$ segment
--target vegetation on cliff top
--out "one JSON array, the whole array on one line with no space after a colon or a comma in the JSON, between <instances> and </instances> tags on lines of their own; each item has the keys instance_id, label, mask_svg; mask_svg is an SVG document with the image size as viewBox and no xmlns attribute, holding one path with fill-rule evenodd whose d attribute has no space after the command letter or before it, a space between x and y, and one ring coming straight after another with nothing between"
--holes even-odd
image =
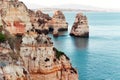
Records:
<instances>
[{"instance_id":1,"label":"vegetation on cliff top","mask_svg":"<svg viewBox=\"0 0 120 80\"><path fill-rule=\"evenodd\" d=\"M4 42L5 40L5 35L0 32L0 42Z\"/></svg>"},{"instance_id":2,"label":"vegetation on cliff top","mask_svg":"<svg viewBox=\"0 0 120 80\"><path fill-rule=\"evenodd\" d=\"M68 61L69 59L70 61L69 57L67 57L65 53L56 49L57 48L53 48L53 49L56 53L56 55L55 55L57 59L60 59L61 56L64 55Z\"/></svg>"}]
</instances>

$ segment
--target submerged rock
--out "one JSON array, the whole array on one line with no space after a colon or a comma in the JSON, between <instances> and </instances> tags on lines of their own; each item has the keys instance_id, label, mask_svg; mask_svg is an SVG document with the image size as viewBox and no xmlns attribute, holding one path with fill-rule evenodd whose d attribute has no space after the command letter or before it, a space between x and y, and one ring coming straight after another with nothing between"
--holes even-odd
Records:
<instances>
[{"instance_id":1,"label":"submerged rock","mask_svg":"<svg viewBox=\"0 0 120 80\"><path fill-rule=\"evenodd\" d=\"M71 36L82 37L88 38L89 36L89 29L88 24L87 17L82 14L83 13L78 13L76 16L75 21L72 27L70 34Z\"/></svg>"}]
</instances>

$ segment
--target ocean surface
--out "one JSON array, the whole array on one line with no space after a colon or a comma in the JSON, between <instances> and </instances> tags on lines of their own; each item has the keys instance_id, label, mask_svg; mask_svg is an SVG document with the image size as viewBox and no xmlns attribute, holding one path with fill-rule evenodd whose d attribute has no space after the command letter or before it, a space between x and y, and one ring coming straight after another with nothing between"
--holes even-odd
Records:
<instances>
[{"instance_id":1,"label":"ocean surface","mask_svg":"<svg viewBox=\"0 0 120 80\"><path fill-rule=\"evenodd\" d=\"M61 32L61 34L58 38L54 38L50 33L49 35L54 43L54 45L57 49L62 51L66 53L66 54L71 60L72 65L78 70L79 76L79 80L120 80L120 13L116 13L98 12L84 12L88 19L89 25L90 34L90 38L88 39L81 38L77 38L69 36L70 30L72 26L75 19L75 16L77 12L64 12L66 19L69 24L69 30L65 32ZM52 13L49 14L52 16Z\"/></svg>"}]
</instances>

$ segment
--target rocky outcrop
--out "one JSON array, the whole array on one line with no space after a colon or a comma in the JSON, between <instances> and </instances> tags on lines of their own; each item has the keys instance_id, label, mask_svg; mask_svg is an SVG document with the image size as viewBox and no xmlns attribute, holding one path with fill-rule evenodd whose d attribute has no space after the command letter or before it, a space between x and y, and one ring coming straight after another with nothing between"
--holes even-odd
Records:
<instances>
[{"instance_id":1,"label":"rocky outcrop","mask_svg":"<svg viewBox=\"0 0 120 80\"><path fill-rule=\"evenodd\" d=\"M71 80L75 79L73 80L78 80L78 74L76 70L76 69L73 68L68 57L62 52L57 50L57 49L54 48L53 44L50 40L50 39L47 35L41 34L36 37L37 36L32 36L28 33L23 37L21 46L20 51L20 56L22 57L23 63L25 67L29 72L32 80Z\"/></svg>"},{"instance_id":2,"label":"rocky outcrop","mask_svg":"<svg viewBox=\"0 0 120 80\"><path fill-rule=\"evenodd\" d=\"M61 11L57 10L59 11L55 11L53 17L51 18L53 19L49 21L48 24L49 28L52 28L53 29L53 33L54 35L58 35L59 33L57 32L61 31L69 29L68 28L68 23L67 23L64 15Z\"/></svg>"},{"instance_id":3,"label":"rocky outcrop","mask_svg":"<svg viewBox=\"0 0 120 80\"><path fill-rule=\"evenodd\" d=\"M87 17L82 14L83 13L78 13L76 16L75 21L72 27L70 34L71 36L82 37L88 38L89 36L89 29L88 24Z\"/></svg>"},{"instance_id":4,"label":"rocky outcrop","mask_svg":"<svg viewBox=\"0 0 120 80\"><path fill-rule=\"evenodd\" d=\"M14 1L10 0L12 1L6 0L2 0L1 3L3 4L0 5L1 7L1 18L4 25L4 28L10 32L12 34L22 34L26 32L28 30L32 29L32 28L29 15L27 7L24 5L25 4L21 2L16 0Z\"/></svg>"},{"instance_id":5,"label":"rocky outcrop","mask_svg":"<svg viewBox=\"0 0 120 80\"><path fill-rule=\"evenodd\" d=\"M47 22L52 19L48 14L45 14L43 13L39 10L35 12L35 11L30 10L29 13L31 17L30 16L31 20L31 21L33 28L32 30L34 30L38 32L38 33L42 33L42 32L46 34L48 34L49 30L49 27L47 26Z\"/></svg>"},{"instance_id":6,"label":"rocky outcrop","mask_svg":"<svg viewBox=\"0 0 120 80\"><path fill-rule=\"evenodd\" d=\"M22 35L26 32L31 30L35 30L40 33L43 32L46 34L50 32L51 31L53 31L53 34L57 36L59 35L59 31L67 30L68 28L68 23L66 22L64 14L60 11L55 11L54 15L52 16L54 17L50 17L49 15L42 12L40 10L36 11L37 12L27 9L28 8L24 5L25 4L17 0L3 0L1 1L0 2L0 14L1 12L0 17L0 25L3 25L5 29L9 31L11 33L9 34L14 34L14 35L18 34Z\"/></svg>"},{"instance_id":7,"label":"rocky outcrop","mask_svg":"<svg viewBox=\"0 0 120 80\"><path fill-rule=\"evenodd\" d=\"M58 36L58 32L61 31L69 29L68 28L68 23L66 22L64 14L60 11L55 11L55 12L52 18L47 14L43 13L39 10L35 12L30 11L30 15L32 15L31 20L33 26L37 31L42 32L49 32L53 31L53 35L54 35Z\"/></svg>"}]
</instances>

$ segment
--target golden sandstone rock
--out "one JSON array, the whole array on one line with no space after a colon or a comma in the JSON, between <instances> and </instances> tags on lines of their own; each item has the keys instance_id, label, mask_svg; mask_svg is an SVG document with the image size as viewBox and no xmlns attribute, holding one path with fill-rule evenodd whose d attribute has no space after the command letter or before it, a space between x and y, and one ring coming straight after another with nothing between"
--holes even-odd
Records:
<instances>
[{"instance_id":1,"label":"golden sandstone rock","mask_svg":"<svg viewBox=\"0 0 120 80\"><path fill-rule=\"evenodd\" d=\"M71 36L82 37L88 38L89 36L89 29L88 24L87 17L82 14L83 13L78 13L76 16L75 21L72 27L70 34Z\"/></svg>"},{"instance_id":2,"label":"golden sandstone rock","mask_svg":"<svg viewBox=\"0 0 120 80\"><path fill-rule=\"evenodd\" d=\"M6 38L6 42L0 42L0 80L78 80L78 75L77 70L73 68L70 62L70 60L63 52L59 51L53 46L53 42L51 42L50 38L45 34L47 29L49 32L49 28L53 28L55 35L59 33L57 32L61 29L67 29L68 27L68 25L65 20L65 17L61 11L56 11L53 17L49 17L49 15L45 14L40 11L35 12L31 10L28 10L26 6L21 2L17 0L13 1L5 0L0 0L0 21L1 31L4 31L5 36L7 36Z\"/></svg>"},{"instance_id":3,"label":"golden sandstone rock","mask_svg":"<svg viewBox=\"0 0 120 80\"><path fill-rule=\"evenodd\" d=\"M70 61L69 59L63 52L57 51L58 50L54 48L52 43L47 35L41 34L38 36L36 40L34 39L33 41L33 39L29 34L23 37L23 41L20 49L20 54L22 58L24 65L29 72L31 76L32 79L35 80L62 80L60 79L65 80L70 80L68 79L72 80L72 76L75 80L78 80L78 76L77 71L73 68L72 67L71 63L70 65ZM29 41L25 40L25 38L29 38Z\"/></svg>"},{"instance_id":4,"label":"golden sandstone rock","mask_svg":"<svg viewBox=\"0 0 120 80\"><path fill-rule=\"evenodd\" d=\"M1 12L2 10L1 14L1 18L3 22L4 26L4 28L10 32L12 34L22 34L26 32L26 31L31 29L32 27L30 20L29 14L27 10L27 8L24 4L24 3L17 1L6 1L8 0L4 1L4 0L0 3L2 3L1 6Z\"/></svg>"}]
</instances>

